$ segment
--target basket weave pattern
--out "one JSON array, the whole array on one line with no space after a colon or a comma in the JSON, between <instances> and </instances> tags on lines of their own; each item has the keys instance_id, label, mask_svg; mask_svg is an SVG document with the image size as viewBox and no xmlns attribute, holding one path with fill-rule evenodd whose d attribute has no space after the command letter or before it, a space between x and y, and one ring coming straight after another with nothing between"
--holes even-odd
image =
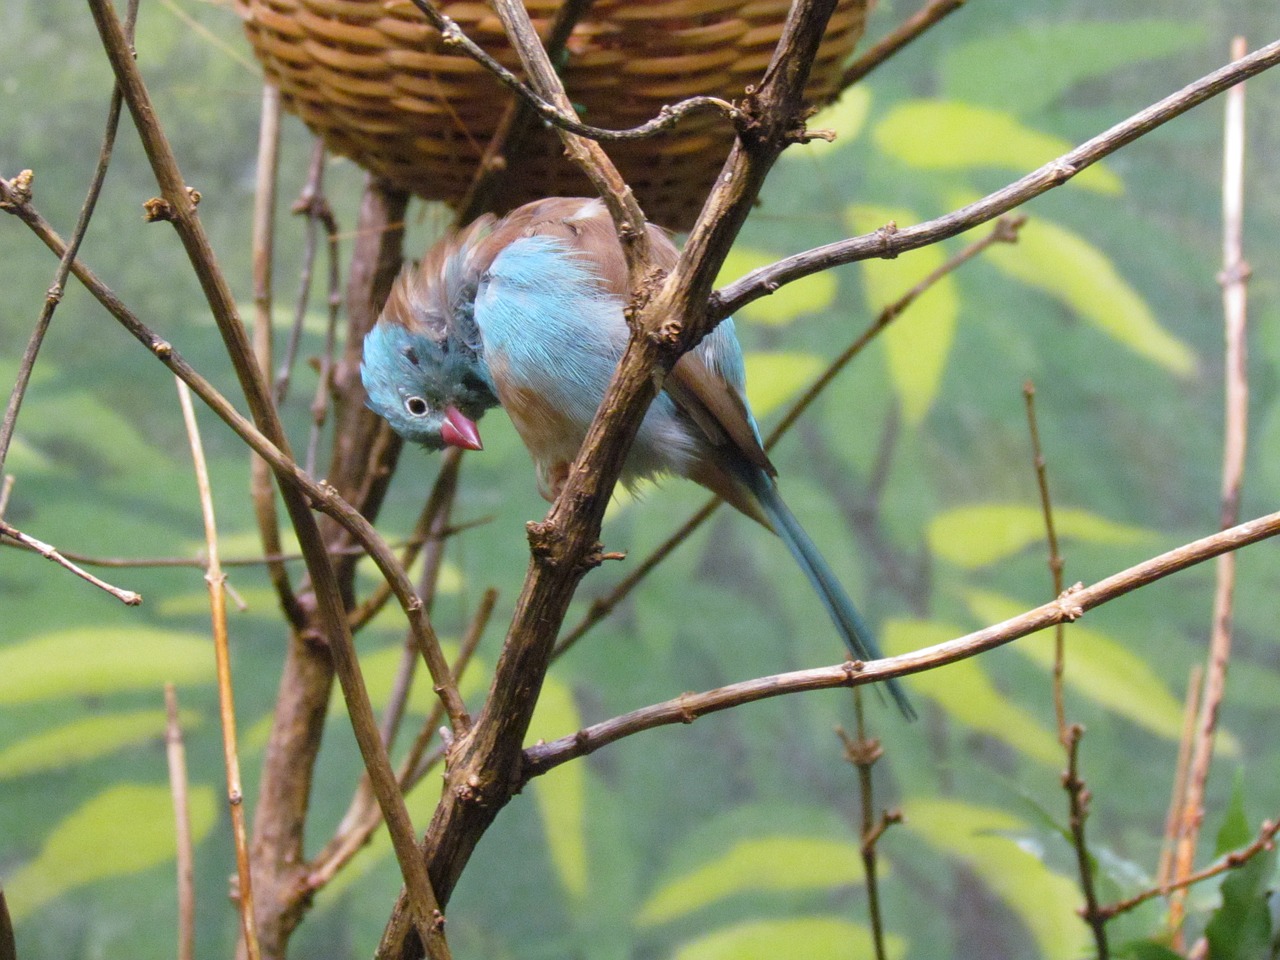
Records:
<instances>
[{"instance_id":1,"label":"basket weave pattern","mask_svg":"<svg viewBox=\"0 0 1280 960\"><path fill-rule=\"evenodd\" d=\"M511 95L485 70L465 56L445 49L438 34L408 0L235 0L247 34L269 78L280 87L284 103L336 152L348 156L393 184L425 198L455 203L463 196ZM654 117L662 106L699 93L740 100L746 86L759 81L781 31L789 0L596 0L567 43L562 72L568 92L585 122L608 128L628 128ZM728 151L734 135L729 121L716 113L696 112L655 138L604 145L652 219L676 230L690 226ZM565 158L555 131L539 128L526 137L520 152L518 173L502 178L497 206L504 209L543 196L590 193L589 184ZM863 0L841 0L828 28L807 92L812 101L828 96L863 30ZM464 32L510 69L521 72L498 21L484 2L449 2L441 8ZM544 37L560 0L525 0L528 11Z\"/></svg>"}]
</instances>

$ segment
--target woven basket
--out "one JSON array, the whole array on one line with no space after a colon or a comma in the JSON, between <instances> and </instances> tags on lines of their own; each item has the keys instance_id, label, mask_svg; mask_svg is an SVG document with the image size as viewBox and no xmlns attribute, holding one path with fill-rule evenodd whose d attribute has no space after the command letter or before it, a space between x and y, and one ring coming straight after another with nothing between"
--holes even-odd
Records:
<instances>
[{"instance_id":1,"label":"woven basket","mask_svg":"<svg viewBox=\"0 0 1280 960\"><path fill-rule=\"evenodd\" d=\"M408 0L235 0L247 34L269 78L280 87L284 101L333 151L350 157L379 176L422 197L456 204L464 195L511 95L469 58L443 48L439 35ZM759 81L783 26L789 0L597 0L568 41L562 73L568 92L586 122L609 128L631 127L653 117L662 106L699 93L740 100L746 86ZM675 230L689 228L732 143L730 122L718 114L698 111L656 138L604 145L652 219ZM591 193L590 185L566 159L556 134L540 126L521 145L517 172L501 177L493 207L502 211L537 197ZM832 93L842 66L862 33L865 0L841 0L831 21L807 93L815 102ZM520 69L495 16L483 2L448 2L441 7L473 39L512 70ZM539 32L545 35L559 0L525 0Z\"/></svg>"}]
</instances>

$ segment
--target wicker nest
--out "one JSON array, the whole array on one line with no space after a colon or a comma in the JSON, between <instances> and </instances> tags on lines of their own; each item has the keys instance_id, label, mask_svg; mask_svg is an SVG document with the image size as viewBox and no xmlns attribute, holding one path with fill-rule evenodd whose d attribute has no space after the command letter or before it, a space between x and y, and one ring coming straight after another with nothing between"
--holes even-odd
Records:
<instances>
[{"instance_id":1,"label":"wicker nest","mask_svg":"<svg viewBox=\"0 0 1280 960\"><path fill-rule=\"evenodd\" d=\"M333 151L350 157L387 181L422 197L456 204L468 191L480 158L512 96L484 69L465 56L444 49L438 34L408 0L235 0L249 38L269 78L280 87L284 101ZM596 0L567 43L562 71L567 90L586 122L609 128L628 128L654 117L662 106L699 93L740 99L746 86L759 81L783 26L790 0ZM674 229L689 228L727 153L734 134L726 117L699 111L655 138L604 145L652 219ZM518 175L501 177L491 206L501 211L540 196L589 194L590 186L565 158L555 132L539 126L520 145ZM840 0L811 76L808 97L817 102L833 92L841 68L862 33L865 0ZM497 20L483 2L447 2L441 7L470 37L515 72L520 68ZM525 0L539 32L545 35L559 0Z\"/></svg>"}]
</instances>

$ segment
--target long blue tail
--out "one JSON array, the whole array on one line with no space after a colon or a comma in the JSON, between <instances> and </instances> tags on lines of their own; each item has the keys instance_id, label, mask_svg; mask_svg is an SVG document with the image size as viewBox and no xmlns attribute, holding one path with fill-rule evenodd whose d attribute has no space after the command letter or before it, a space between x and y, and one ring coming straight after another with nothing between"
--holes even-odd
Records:
<instances>
[{"instance_id":1,"label":"long blue tail","mask_svg":"<svg viewBox=\"0 0 1280 960\"><path fill-rule=\"evenodd\" d=\"M784 542L818 594L846 645L855 658L868 661L882 658L869 626L858 613L824 558L782 499L773 480L761 470L749 468L740 472L751 474L746 479L762 510L778 535ZM897 679L889 679L885 684L902 713L909 720L916 720L916 714Z\"/></svg>"}]
</instances>

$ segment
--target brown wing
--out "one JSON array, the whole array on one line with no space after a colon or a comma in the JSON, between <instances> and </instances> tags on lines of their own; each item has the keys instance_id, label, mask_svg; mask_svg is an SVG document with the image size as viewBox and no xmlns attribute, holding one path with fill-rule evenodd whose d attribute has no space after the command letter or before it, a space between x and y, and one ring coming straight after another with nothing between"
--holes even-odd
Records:
<instances>
[{"instance_id":1,"label":"brown wing","mask_svg":"<svg viewBox=\"0 0 1280 960\"><path fill-rule=\"evenodd\" d=\"M626 262L610 214L599 199L550 198L527 204L508 215L479 243L476 258L487 266L502 248L519 237L541 235L559 237L568 247L591 261L604 289L620 299L628 295ZM730 444L749 462L774 476L776 472L753 431L744 397L710 368L702 349L683 355L665 381L665 389L717 448ZM656 267L670 271L680 254L667 234L651 224L649 230Z\"/></svg>"}]
</instances>

